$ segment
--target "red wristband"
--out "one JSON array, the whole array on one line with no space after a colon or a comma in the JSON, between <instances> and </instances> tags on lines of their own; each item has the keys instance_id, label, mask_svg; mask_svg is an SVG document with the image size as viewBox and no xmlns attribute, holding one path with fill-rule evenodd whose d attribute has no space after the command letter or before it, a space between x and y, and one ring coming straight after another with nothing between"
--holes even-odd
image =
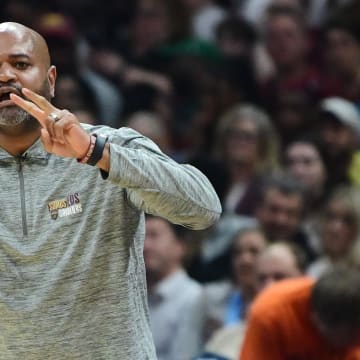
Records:
<instances>
[{"instance_id":1,"label":"red wristband","mask_svg":"<svg viewBox=\"0 0 360 360\"><path fill-rule=\"evenodd\" d=\"M87 151L83 158L79 158L76 160L80 163L86 164L92 154L95 146L96 138L94 135L91 135L90 138L90 143Z\"/></svg>"}]
</instances>

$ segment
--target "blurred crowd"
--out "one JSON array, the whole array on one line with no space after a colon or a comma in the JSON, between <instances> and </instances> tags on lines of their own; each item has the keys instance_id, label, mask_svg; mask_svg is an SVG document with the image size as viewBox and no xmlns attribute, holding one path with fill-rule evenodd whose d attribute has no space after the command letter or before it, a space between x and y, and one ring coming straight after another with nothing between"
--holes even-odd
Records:
<instances>
[{"instance_id":1,"label":"blurred crowd","mask_svg":"<svg viewBox=\"0 0 360 360\"><path fill-rule=\"evenodd\" d=\"M152 216L147 217L144 255L148 281L150 316L159 360L187 360L208 352L230 359L238 359L246 326L247 310L257 294L274 282L291 277L308 276L317 279L336 264L344 263L357 267L359 262L360 204L360 1L346 0L109 0L103 3L95 0L2 0L0 6L1 21L15 21L36 29L49 43L52 60L59 70L54 105L74 112L82 122L120 127L127 126L152 139L165 153L179 161L193 164L205 173L214 186L222 202L223 214L218 224L204 232L190 232Z\"/></svg>"}]
</instances>

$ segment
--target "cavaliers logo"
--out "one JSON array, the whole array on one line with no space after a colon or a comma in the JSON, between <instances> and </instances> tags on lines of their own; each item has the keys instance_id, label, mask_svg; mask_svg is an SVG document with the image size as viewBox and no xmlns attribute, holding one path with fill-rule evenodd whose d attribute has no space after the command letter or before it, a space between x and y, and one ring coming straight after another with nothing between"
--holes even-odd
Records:
<instances>
[{"instance_id":1,"label":"cavaliers logo","mask_svg":"<svg viewBox=\"0 0 360 360\"><path fill-rule=\"evenodd\" d=\"M82 206L80 202L80 198L79 193L69 194L66 198L52 201L48 203L48 209L50 213L51 219L55 220L59 218L82 212Z\"/></svg>"}]
</instances>

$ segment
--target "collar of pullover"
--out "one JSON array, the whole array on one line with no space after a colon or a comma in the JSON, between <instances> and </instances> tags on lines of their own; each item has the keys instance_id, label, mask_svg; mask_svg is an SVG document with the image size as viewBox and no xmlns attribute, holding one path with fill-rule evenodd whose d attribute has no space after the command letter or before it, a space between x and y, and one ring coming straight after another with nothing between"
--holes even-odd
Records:
<instances>
[{"instance_id":1,"label":"collar of pullover","mask_svg":"<svg viewBox=\"0 0 360 360\"><path fill-rule=\"evenodd\" d=\"M44 148L40 139L40 137L36 142L29 147L22 155L18 156L14 156L8 153L7 151L0 147L0 162L7 163L13 162L14 160L19 158L32 160L47 163L48 159L49 159L50 155Z\"/></svg>"}]
</instances>

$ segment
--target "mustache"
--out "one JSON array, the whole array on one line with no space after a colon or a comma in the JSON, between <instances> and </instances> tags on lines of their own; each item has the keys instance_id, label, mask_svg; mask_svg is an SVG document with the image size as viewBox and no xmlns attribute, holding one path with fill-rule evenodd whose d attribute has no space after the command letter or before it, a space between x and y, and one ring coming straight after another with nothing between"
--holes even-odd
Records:
<instances>
[{"instance_id":1,"label":"mustache","mask_svg":"<svg viewBox=\"0 0 360 360\"><path fill-rule=\"evenodd\" d=\"M13 92L20 97L25 98L22 92L22 88L24 88L20 85L15 83L3 82L0 81L0 94L3 88L6 88L7 91L11 91Z\"/></svg>"}]
</instances>

